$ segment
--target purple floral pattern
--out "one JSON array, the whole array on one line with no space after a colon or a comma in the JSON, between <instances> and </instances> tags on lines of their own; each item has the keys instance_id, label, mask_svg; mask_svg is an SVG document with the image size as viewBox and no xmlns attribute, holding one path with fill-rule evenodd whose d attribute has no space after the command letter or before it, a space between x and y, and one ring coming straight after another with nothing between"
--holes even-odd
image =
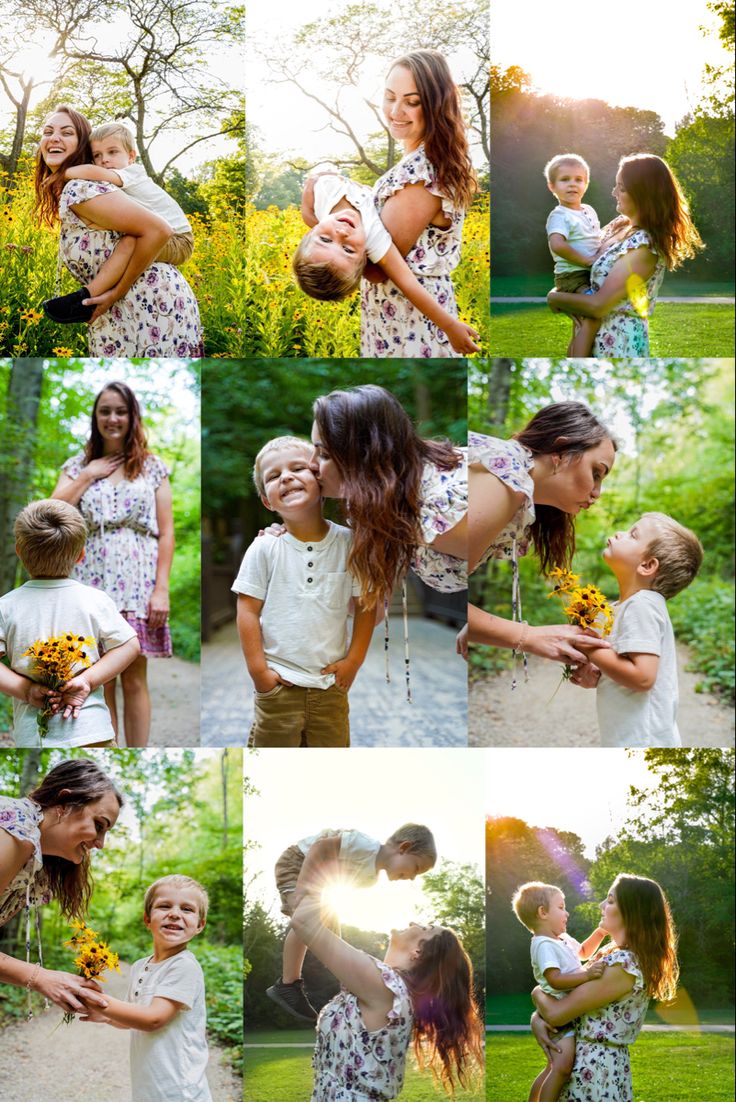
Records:
<instances>
[{"instance_id":1,"label":"purple floral pattern","mask_svg":"<svg viewBox=\"0 0 736 1102\"><path fill-rule=\"evenodd\" d=\"M484 553L480 561L481 565L491 558L513 560L515 550L517 556L526 555L530 540L529 532L535 518L535 511L533 498L534 486L530 473L535 463L530 450L514 440L503 440L470 431L469 436L468 463L482 465L512 490L524 495L524 500L510 521Z\"/></svg>"},{"instance_id":2,"label":"purple floral pattern","mask_svg":"<svg viewBox=\"0 0 736 1102\"><path fill-rule=\"evenodd\" d=\"M175 357L199 357L203 355L202 335L197 301L186 279L174 265L156 262L144 271L122 299L118 300L105 314L88 327L88 350L90 356ZM59 214L61 225L60 250L65 266L82 285L87 285L112 252L120 234L112 231L89 228L71 207L115 190L111 184L73 179L65 185L60 202Z\"/></svg>"},{"instance_id":3,"label":"purple floral pattern","mask_svg":"<svg viewBox=\"0 0 736 1102\"><path fill-rule=\"evenodd\" d=\"M591 268L591 292L599 290L616 262L629 251L642 247L650 249L657 257L656 267L646 284L646 316L641 317L630 297L620 303L603 319L594 343L593 355L601 357L628 357L639 358L649 356L648 316L652 315L665 271L664 259L655 252L649 234L644 230L637 230L623 240L614 242L600 255Z\"/></svg>"},{"instance_id":4,"label":"purple floral pattern","mask_svg":"<svg viewBox=\"0 0 736 1102\"><path fill-rule=\"evenodd\" d=\"M635 978L634 986L631 992L622 998L576 1020L576 1051L574 1067L570 1080L560 1096L560 1102L634 1102L628 1046L636 1040L644 1020L649 1001L642 974L635 955L630 950L617 949L603 957L608 966L619 965Z\"/></svg>"},{"instance_id":5,"label":"purple floral pattern","mask_svg":"<svg viewBox=\"0 0 736 1102\"><path fill-rule=\"evenodd\" d=\"M406 257L407 264L427 291L453 318L458 315L451 275L460 259L464 211L456 209L451 201L442 194L437 187L435 170L428 161L423 146L407 155L379 179L374 186L374 201L379 214L388 199L408 185L423 183L430 193L440 197L444 214L452 220L450 226L444 229L433 225L428 225ZM362 287L361 320L361 355L366 357L389 358L444 358L457 357L445 333L414 307L390 280L375 285L364 280Z\"/></svg>"},{"instance_id":6,"label":"purple floral pattern","mask_svg":"<svg viewBox=\"0 0 736 1102\"><path fill-rule=\"evenodd\" d=\"M405 982L397 971L371 956L381 975L382 980L393 996L393 1004L387 1015L387 1024L378 1030L369 1031L364 1027L357 996L343 988L320 1012L316 1026L317 1039L313 1057L314 1083L311 1102L388 1102L398 1096L403 1086L406 1055L412 1034L413 1018L410 998Z\"/></svg>"},{"instance_id":7,"label":"purple floral pattern","mask_svg":"<svg viewBox=\"0 0 736 1102\"><path fill-rule=\"evenodd\" d=\"M425 543L414 550L411 566L415 573L431 588L441 592L456 592L467 588L467 562L433 548L432 543L437 536L453 528L468 512L467 448L458 448L458 452L462 454L462 462L453 470L441 470L431 463L425 464L420 487L420 506L419 519Z\"/></svg>"},{"instance_id":8,"label":"purple floral pattern","mask_svg":"<svg viewBox=\"0 0 736 1102\"><path fill-rule=\"evenodd\" d=\"M33 852L26 863L0 893L0 927L28 904L36 906L48 903L52 897L42 859L39 827L44 815L41 807L29 798L15 799L0 795L0 828L13 837L33 845Z\"/></svg>"}]
</instances>

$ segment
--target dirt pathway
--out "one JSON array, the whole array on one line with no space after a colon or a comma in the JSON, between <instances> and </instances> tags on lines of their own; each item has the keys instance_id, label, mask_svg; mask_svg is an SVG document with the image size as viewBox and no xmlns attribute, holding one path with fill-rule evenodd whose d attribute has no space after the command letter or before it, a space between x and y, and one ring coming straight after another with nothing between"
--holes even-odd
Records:
<instances>
[{"instance_id":1,"label":"dirt pathway","mask_svg":"<svg viewBox=\"0 0 736 1102\"><path fill-rule=\"evenodd\" d=\"M104 1025L87 1025L77 1022L55 1028L61 1019L61 1010L53 1007L28 1023L24 1022L4 1027L0 1033L0 1094L3 1102L132 1102L128 1068L128 1032ZM222 1051L210 1042L208 1076L213 1102L235 1102L242 1099L242 1086L227 1065ZM110 994L120 998L125 998L129 965L122 964L122 975L111 973L105 985Z\"/></svg>"},{"instance_id":2,"label":"dirt pathway","mask_svg":"<svg viewBox=\"0 0 736 1102\"><path fill-rule=\"evenodd\" d=\"M474 683L470 688L469 711L469 741L471 746L527 746L594 747L599 745L594 692L563 684L557 693L561 670L557 664L532 657L529 662L529 681L525 685L521 671L517 672L518 687L511 692L511 671ZM683 745L698 747L722 747L734 745L734 712L710 694L694 692L700 676L684 669L690 658L687 647L678 644L679 709L678 722Z\"/></svg>"}]
</instances>

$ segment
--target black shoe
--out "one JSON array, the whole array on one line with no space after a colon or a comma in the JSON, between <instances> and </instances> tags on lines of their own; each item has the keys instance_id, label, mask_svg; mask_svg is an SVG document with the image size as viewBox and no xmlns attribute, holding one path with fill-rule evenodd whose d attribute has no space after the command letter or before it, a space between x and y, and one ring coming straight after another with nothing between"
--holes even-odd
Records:
<instances>
[{"instance_id":1,"label":"black shoe","mask_svg":"<svg viewBox=\"0 0 736 1102\"><path fill-rule=\"evenodd\" d=\"M82 300L91 297L88 287L84 287L79 290L66 295L47 300L42 303L42 308L48 317L57 322L65 323L88 322L95 310L95 305L82 305Z\"/></svg>"},{"instance_id":2,"label":"black shoe","mask_svg":"<svg viewBox=\"0 0 736 1102\"><path fill-rule=\"evenodd\" d=\"M308 999L304 990L303 980L301 979L289 984L285 984L280 980L266 990L266 995L280 1007L292 1016L304 1021L313 1022L317 1020L317 1012Z\"/></svg>"}]
</instances>

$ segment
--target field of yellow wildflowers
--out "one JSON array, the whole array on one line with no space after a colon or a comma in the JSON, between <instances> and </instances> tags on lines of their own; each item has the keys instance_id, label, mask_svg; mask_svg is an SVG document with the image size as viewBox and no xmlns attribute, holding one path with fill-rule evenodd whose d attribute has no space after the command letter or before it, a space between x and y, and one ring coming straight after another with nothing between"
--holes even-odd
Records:
<instances>
[{"instance_id":1,"label":"field of yellow wildflowers","mask_svg":"<svg viewBox=\"0 0 736 1102\"><path fill-rule=\"evenodd\" d=\"M86 327L82 325L59 325L48 320L40 309L40 302L54 294L57 264L58 232L38 225L32 218L33 192L31 175L23 174L15 177L11 186L0 186L0 356L29 357L55 354L59 356L87 355ZM207 223L200 217L190 216L195 236L195 254L182 270L193 288L199 303L205 338L205 355L217 357L242 357L245 351L245 292L244 217L231 211ZM62 293L74 290L78 286L65 269L62 274Z\"/></svg>"},{"instance_id":2,"label":"field of yellow wildflowers","mask_svg":"<svg viewBox=\"0 0 736 1102\"><path fill-rule=\"evenodd\" d=\"M316 301L301 292L294 281L291 269L291 258L305 229L297 208L282 210L272 207L265 210L247 209L245 297L245 354L251 357L288 357L311 358L353 357L359 354L360 309L358 295L338 303ZM487 352L489 345L489 277L488 200L484 197L475 203L465 220L462 260L453 277L461 318L481 333L481 349Z\"/></svg>"}]
</instances>

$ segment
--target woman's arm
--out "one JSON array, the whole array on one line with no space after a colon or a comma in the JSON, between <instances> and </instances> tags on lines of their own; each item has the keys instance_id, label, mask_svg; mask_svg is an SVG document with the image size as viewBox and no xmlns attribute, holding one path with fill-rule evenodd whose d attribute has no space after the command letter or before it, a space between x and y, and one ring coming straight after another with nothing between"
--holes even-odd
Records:
<instances>
[{"instance_id":1,"label":"woman's arm","mask_svg":"<svg viewBox=\"0 0 736 1102\"><path fill-rule=\"evenodd\" d=\"M547 1023L556 1027L566 1024L579 1016L604 1007L623 998L633 990L635 977L629 973L618 963L607 967L604 973L596 982L586 983L572 991L562 999L556 999L548 995L538 986L532 992L532 998L537 1008Z\"/></svg>"},{"instance_id":2,"label":"woman's arm","mask_svg":"<svg viewBox=\"0 0 736 1102\"><path fill-rule=\"evenodd\" d=\"M426 228L441 214L441 198L430 193L423 183L407 185L388 199L381 210L381 219L400 255L405 258ZM363 276L371 282L383 282L387 275L380 266L367 265Z\"/></svg>"},{"instance_id":3,"label":"woman's arm","mask_svg":"<svg viewBox=\"0 0 736 1102\"><path fill-rule=\"evenodd\" d=\"M387 277L393 282L412 305L446 334L454 351L464 354L481 351L471 337L478 337L477 331L451 315L425 290L409 267L396 246L392 245L380 262L380 266Z\"/></svg>"},{"instance_id":4,"label":"woman's arm","mask_svg":"<svg viewBox=\"0 0 736 1102\"><path fill-rule=\"evenodd\" d=\"M450 555L463 561L467 561L468 555L468 514L466 513L452 528L436 536L431 546L442 553Z\"/></svg>"},{"instance_id":5,"label":"woman's arm","mask_svg":"<svg viewBox=\"0 0 736 1102\"><path fill-rule=\"evenodd\" d=\"M155 584L149 601L148 612L148 623L153 628L164 626L169 610L169 579L175 543L171 488L169 479L165 477L158 487L155 494L157 524L159 530Z\"/></svg>"},{"instance_id":6,"label":"woman's arm","mask_svg":"<svg viewBox=\"0 0 736 1102\"><path fill-rule=\"evenodd\" d=\"M578 314L585 317L601 319L611 312L617 304L630 297L628 283L632 276L645 283L654 273L657 262L657 256L647 246L641 246L624 254L614 264L600 289L591 295L562 292L554 290L549 292L547 298L550 308Z\"/></svg>"},{"instance_id":7,"label":"woman's arm","mask_svg":"<svg viewBox=\"0 0 736 1102\"><path fill-rule=\"evenodd\" d=\"M15 877L29 860L33 852L33 846L31 842L22 840L12 835L6 830L0 828L0 894L10 885Z\"/></svg>"},{"instance_id":8,"label":"woman's arm","mask_svg":"<svg viewBox=\"0 0 736 1102\"><path fill-rule=\"evenodd\" d=\"M468 521L468 570L472 573L477 567L484 553L495 541L520 508L524 500L524 495L520 492L515 491L479 463L470 463L468 470L468 494L469 498Z\"/></svg>"},{"instance_id":9,"label":"woman's arm","mask_svg":"<svg viewBox=\"0 0 736 1102\"><path fill-rule=\"evenodd\" d=\"M535 626L510 620L488 613L471 603L468 607L468 641L473 643L506 648L552 660L566 663L587 661L584 654L576 648L590 640L582 628L568 624ZM611 645L599 640L596 645L600 647Z\"/></svg>"},{"instance_id":10,"label":"woman's arm","mask_svg":"<svg viewBox=\"0 0 736 1102\"><path fill-rule=\"evenodd\" d=\"M117 300L124 296L140 275L149 267L173 232L170 226L160 217L129 198L122 190L103 194L74 205L73 209L82 220L90 226L129 235L135 238L135 246L125 271L116 285L96 298L84 301L97 303L97 307L90 321L100 316Z\"/></svg>"}]
</instances>

